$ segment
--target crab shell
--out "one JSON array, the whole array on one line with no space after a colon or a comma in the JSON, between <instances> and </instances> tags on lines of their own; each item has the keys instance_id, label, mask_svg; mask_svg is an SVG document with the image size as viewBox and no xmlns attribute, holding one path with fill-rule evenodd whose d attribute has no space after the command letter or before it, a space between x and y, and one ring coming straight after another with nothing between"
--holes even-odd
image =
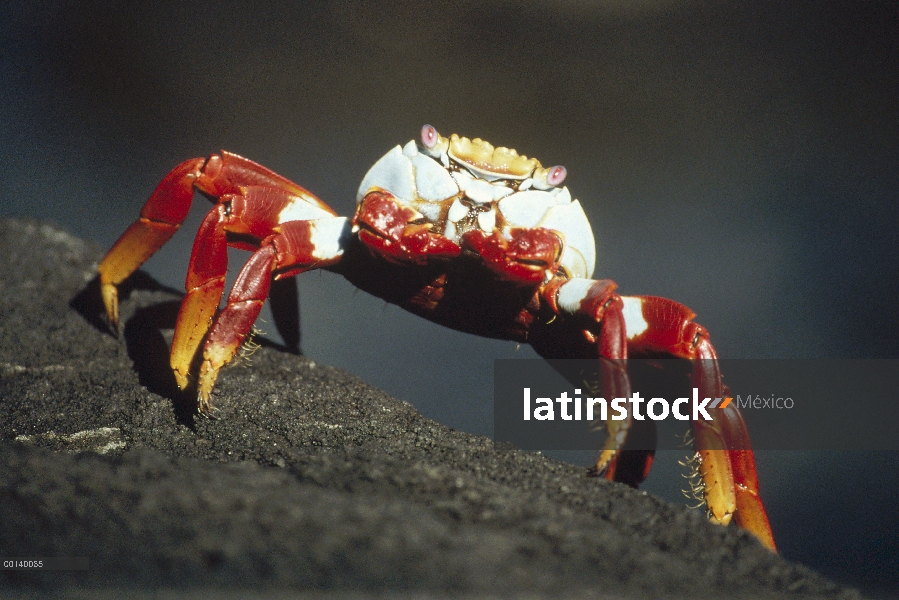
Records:
<instances>
[{"instance_id":1,"label":"crab shell","mask_svg":"<svg viewBox=\"0 0 899 600\"><path fill-rule=\"evenodd\" d=\"M590 224L578 200L573 201L567 187L558 187L565 174L563 167L543 168L537 160L519 155L515 150L502 147L495 148L481 139L470 140L453 134L449 139L442 137L429 125L422 130L422 144L411 140L404 147L396 146L385 155L368 171L358 190L357 204L374 188L390 192L399 203L416 211L416 216L432 224L432 230L458 243L465 231L478 228L489 234L497 230L510 241L512 228L545 228L557 233L563 241L560 263L570 278L590 278L595 268L595 241ZM431 146L426 145L430 131Z\"/></svg>"}]
</instances>

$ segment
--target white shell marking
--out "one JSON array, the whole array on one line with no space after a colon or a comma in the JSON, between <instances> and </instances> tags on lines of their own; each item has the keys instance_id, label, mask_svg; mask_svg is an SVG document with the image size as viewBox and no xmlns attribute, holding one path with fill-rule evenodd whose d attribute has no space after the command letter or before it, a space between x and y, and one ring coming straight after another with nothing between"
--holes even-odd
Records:
<instances>
[{"instance_id":1,"label":"white shell marking","mask_svg":"<svg viewBox=\"0 0 899 600\"><path fill-rule=\"evenodd\" d=\"M649 327L648 323L643 316L642 307L643 299L636 297L632 297L622 296L623 305L623 314L625 321L626 332L628 339L632 339L644 333Z\"/></svg>"},{"instance_id":2,"label":"white shell marking","mask_svg":"<svg viewBox=\"0 0 899 600\"><path fill-rule=\"evenodd\" d=\"M575 200L569 204L556 205L549 209L539 223L539 226L559 232L563 235L565 246L562 257L562 264L567 267L574 277L590 277L595 267L595 242L592 231L586 216L579 202ZM577 251L582 257L571 256L566 257L570 250Z\"/></svg>"},{"instance_id":3,"label":"white shell marking","mask_svg":"<svg viewBox=\"0 0 899 600\"><path fill-rule=\"evenodd\" d=\"M461 171L452 173L453 178L458 185L459 189L464 192L466 196L475 202L481 204L485 204L493 202L495 193L499 191L497 187L482 179L476 179L466 172Z\"/></svg>"},{"instance_id":4,"label":"white shell marking","mask_svg":"<svg viewBox=\"0 0 899 600\"><path fill-rule=\"evenodd\" d=\"M329 212L319 207L308 202L300 197L294 197L290 203L282 209L278 216L278 222L279 224L291 221L307 221L326 218L334 216Z\"/></svg>"},{"instance_id":5,"label":"white shell marking","mask_svg":"<svg viewBox=\"0 0 899 600\"><path fill-rule=\"evenodd\" d=\"M496 211L492 209L490 211L478 213L477 217L479 228L488 233L492 232L496 226Z\"/></svg>"},{"instance_id":6,"label":"white shell marking","mask_svg":"<svg viewBox=\"0 0 899 600\"><path fill-rule=\"evenodd\" d=\"M589 279L576 278L568 281L560 287L557 296L557 303L561 310L569 314L575 314L580 308L581 301L586 298L591 288L597 282Z\"/></svg>"},{"instance_id":7,"label":"white shell marking","mask_svg":"<svg viewBox=\"0 0 899 600\"><path fill-rule=\"evenodd\" d=\"M460 238L457 231L455 224L451 221L447 221L445 229L443 235L447 238L457 243L458 243Z\"/></svg>"},{"instance_id":8,"label":"white shell marking","mask_svg":"<svg viewBox=\"0 0 899 600\"><path fill-rule=\"evenodd\" d=\"M449 209L447 217L450 222L456 223L467 215L470 209L462 203L459 199L456 199Z\"/></svg>"},{"instance_id":9,"label":"white shell marking","mask_svg":"<svg viewBox=\"0 0 899 600\"><path fill-rule=\"evenodd\" d=\"M420 153L419 152L417 144L414 140L410 140L402 149L402 154L411 159Z\"/></svg>"},{"instance_id":10,"label":"white shell marking","mask_svg":"<svg viewBox=\"0 0 899 600\"><path fill-rule=\"evenodd\" d=\"M409 159L403 153L400 147L396 146L379 160L368 172L360 185L357 195L357 203L374 187L378 187L390 192L402 203L409 206L414 198L414 174L412 164Z\"/></svg>"},{"instance_id":11,"label":"white shell marking","mask_svg":"<svg viewBox=\"0 0 899 600\"><path fill-rule=\"evenodd\" d=\"M570 204L572 200L570 193L566 187L552 189L551 194L552 194L556 204L562 205L565 204Z\"/></svg>"},{"instance_id":12,"label":"white shell marking","mask_svg":"<svg viewBox=\"0 0 899 600\"><path fill-rule=\"evenodd\" d=\"M555 205L555 201L550 193L541 191L526 191L513 194L502 199L498 204L499 209L508 224L514 227L536 227L548 209Z\"/></svg>"},{"instance_id":13,"label":"white shell marking","mask_svg":"<svg viewBox=\"0 0 899 600\"><path fill-rule=\"evenodd\" d=\"M440 204L459 194L459 189L449 172L433 159L419 152L415 142L409 142L403 148L395 147L385 155L368 171L360 185L357 194L357 204L372 188L380 188L389 192L403 205L417 210L433 223L439 220L442 208Z\"/></svg>"},{"instance_id":14,"label":"white shell marking","mask_svg":"<svg viewBox=\"0 0 899 600\"><path fill-rule=\"evenodd\" d=\"M454 180L442 166L431 158L421 154L416 154L411 160L415 173L415 179L418 195L421 200L432 202L441 202L458 194L459 188Z\"/></svg>"},{"instance_id":15,"label":"white shell marking","mask_svg":"<svg viewBox=\"0 0 899 600\"><path fill-rule=\"evenodd\" d=\"M312 256L318 259L325 260L332 259L342 255L350 235L350 220L345 217L335 217L331 216L327 218L310 221L310 241L313 246Z\"/></svg>"},{"instance_id":16,"label":"white shell marking","mask_svg":"<svg viewBox=\"0 0 899 600\"><path fill-rule=\"evenodd\" d=\"M417 209L429 222L434 223L439 220L442 208L442 204L421 202L417 204Z\"/></svg>"}]
</instances>

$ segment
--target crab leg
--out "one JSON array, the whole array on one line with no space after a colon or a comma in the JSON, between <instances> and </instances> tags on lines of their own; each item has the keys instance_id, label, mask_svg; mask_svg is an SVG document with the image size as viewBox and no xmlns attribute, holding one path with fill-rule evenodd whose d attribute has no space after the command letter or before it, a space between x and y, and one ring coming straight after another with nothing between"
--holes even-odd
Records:
<instances>
[{"instance_id":1,"label":"crab leg","mask_svg":"<svg viewBox=\"0 0 899 600\"><path fill-rule=\"evenodd\" d=\"M223 151L220 155L212 155L208 159L194 158L181 163L165 176L142 208L139 219L130 226L107 253L99 266L101 291L108 318L114 329L118 326L118 296L116 286L122 282L170 239L180 226L189 212L195 188L211 198L220 199L228 194L241 195L244 186L263 187L282 192L276 199L265 204L270 221L277 222L280 210L288 206L294 200L330 215L337 215L332 209L302 187L254 162L235 154ZM234 246L252 249L238 243Z\"/></svg>"},{"instance_id":2,"label":"crab leg","mask_svg":"<svg viewBox=\"0 0 899 600\"><path fill-rule=\"evenodd\" d=\"M295 274L307 269L330 264L339 257L342 232L347 219L337 217L282 188L251 186L241 189L241 194L224 194L202 223L195 241L185 285L187 292L180 309L171 351L171 364L179 387L183 389L189 384L189 370L198 348L209 330L221 300L227 267L227 245L256 250L260 247L252 241L255 237L263 237L283 248L278 264L294 266L291 271L280 275ZM225 346L234 345L233 351L218 354L213 363L218 366L203 381L208 382L210 391L219 368L230 360L251 327L268 293L273 264L262 259L266 252L274 256L272 248L263 247L248 262L234 289L243 294L229 298L225 330L242 332L239 337L228 341ZM318 217L318 219L277 222L285 217ZM243 311L231 306L234 302L243 303L257 300ZM201 405L208 405L208 391L200 388ZM229 243L227 233L245 235ZM234 320L235 313L248 315L243 319ZM257 268L249 274L247 268ZM265 282L257 281L264 276Z\"/></svg>"},{"instance_id":3,"label":"crab leg","mask_svg":"<svg viewBox=\"0 0 899 600\"><path fill-rule=\"evenodd\" d=\"M118 325L118 296L116 287L165 244L178 229L188 214L193 196L193 188L205 160L200 157L183 162L173 169L156 188L142 209L139 218L126 230L101 261L99 269L102 297L110 323L115 329Z\"/></svg>"},{"instance_id":4,"label":"crab leg","mask_svg":"<svg viewBox=\"0 0 899 600\"><path fill-rule=\"evenodd\" d=\"M541 295L555 314L585 317L581 334L596 349L601 365L604 398L626 398L631 391L625 364L628 355L666 355L690 360L693 364L692 383L701 397L725 397L727 390L722 382L716 354L705 329L691 321L695 315L686 307L668 299L644 296L631 297L614 294L615 284L604 280L570 279L546 285ZM725 524L734 519L739 526L751 532L769 549L775 550L773 536L759 492L754 460L744 422L735 405L731 404L727 408L715 411L712 422L701 419L692 422L704 498L713 522ZM653 451L627 447L631 438L644 421L633 421L629 418L621 421L608 420L605 424L608 434L605 446L590 473L635 486L644 480L653 459ZM631 446L655 447L653 437ZM559 348L551 348L551 354L559 354Z\"/></svg>"},{"instance_id":5,"label":"crab leg","mask_svg":"<svg viewBox=\"0 0 899 600\"><path fill-rule=\"evenodd\" d=\"M544 287L542 297L557 314L564 313L585 316L592 325L582 332L589 344L598 349L604 398L626 398L630 396L630 382L627 371L628 346L623 301L614 291L616 286L612 281L575 280L559 280ZM497 231L490 234L477 230L468 231L462 237L462 247L481 255L485 265L504 280L524 286L537 286L544 280L547 272L554 273L559 267L562 245L562 241L557 233L543 228L512 228L509 241ZM605 424L608 435L605 446L591 472L635 487L646 478L653 457L654 451L627 448L626 444L635 422L629 416L623 420L608 419Z\"/></svg>"},{"instance_id":6,"label":"crab leg","mask_svg":"<svg viewBox=\"0 0 899 600\"><path fill-rule=\"evenodd\" d=\"M221 300L227 268L227 243L225 227L225 205L217 205L210 210L201 225L195 240L185 283L186 293L180 308L171 349L170 362L179 388L184 389L188 386L190 367L195 355L207 332Z\"/></svg>"},{"instance_id":7,"label":"crab leg","mask_svg":"<svg viewBox=\"0 0 899 600\"><path fill-rule=\"evenodd\" d=\"M732 404L725 409L714 411L713 421L699 419L692 422L694 441L699 459L699 472L702 480L703 494L713 522L728 524L733 517L739 526L751 532L769 549L776 551L774 540L764 506L760 498L754 460L744 422L736 407ZM623 297L628 333L628 343L632 352L665 352L675 357L691 360L693 364L692 383L700 397L725 397L727 390L722 381L717 356L705 329L692 321L694 313L684 306L668 299L644 296Z\"/></svg>"},{"instance_id":8,"label":"crab leg","mask_svg":"<svg viewBox=\"0 0 899 600\"><path fill-rule=\"evenodd\" d=\"M345 237L349 229L348 219L341 217L327 217L306 221L289 221L274 228L274 233L266 238L245 264L233 286L225 306L215 318L204 343L198 383L198 400L200 413L211 414L211 393L221 368L232 360L251 329L268 295L273 276L278 279L292 276L308 270L332 265L338 262L344 251ZM241 203L231 202L232 216L251 216L249 212L243 212ZM190 327L199 319L191 316L185 326ZM179 315L179 328L183 324Z\"/></svg>"},{"instance_id":9,"label":"crab leg","mask_svg":"<svg viewBox=\"0 0 899 600\"><path fill-rule=\"evenodd\" d=\"M205 159L198 158L185 161L166 175L142 209L140 218L124 233L104 258L99 267L102 295L110 322L116 328L118 320L118 300L116 287L167 241L180 226L189 211L195 189L217 202L204 219L195 241L186 279L186 295L182 303L175 330L170 360L178 385L183 389L190 384L190 368L199 347L207 337L199 389L200 410L210 412L209 394L222 365L230 361L252 326L268 294L272 275L280 278L336 263L343 253L349 232L348 220L337 216L333 210L300 186L249 160L234 154L223 152ZM225 282L228 246L254 252L237 281L224 310L216 317Z\"/></svg>"},{"instance_id":10,"label":"crab leg","mask_svg":"<svg viewBox=\"0 0 899 600\"><path fill-rule=\"evenodd\" d=\"M557 313L578 315L587 317L586 326L581 332L587 342L597 350L600 361L600 370L603 397L610 399L631 397L631 387L627 369L628 345L625 305L621 297L614 292L616 285L609 280L598 280L575 279L564 281L554 287L549 285L544 293L552 309ZM635 421L630 414L623 420L607 419L604 424L607 434L605 445L589 473L636 487L647 477L654 455L655 431L653 424ZM636 427L643 438L637 444Z\"/></svg>"},{"instance_id":11,"label":"crab leg","mask_svg":"<svg viewBox=\"0 0 899 600\"><path fill-rule=\"evenodd\" d=\"M615 293L606 298L601 295L593 297L595 306L591 312L598 314L597 322L601 322L601 328L596 342L599 352L603 397L610 399L631 397L631 388L627 370L627 349L626 330L621 298ZM652 452L643 452L623 449L635 422L630 414L623 421L607 420L605 426L608 434L604 446L590 474L601 475L610 480L625 483L635 488L646 478L652 458Z\"/></svg>"},{"instance_id":12,"label":"crab leg","mask_svg":"<svg viewBox=\"0 0 899 600\"><path fill-rule=\"evenodd\" d=\"M204 414L211 414L211 392L221 367L231 361L252 327L269 293L272 268L275 262L275 251L273 245L265 245L251 256L241 271L230 293L225 307L216 318L204 345L203 356L198 383L198 393L199 411Z\"/></svg>"},{"instance_id":13,"label":"crab leg","mask_svg":"<svg viewBox=\"0 0 899 600\"><path fill-rule=\"evenodd\" d=\"M767 547L776 552L776 547L767 514L759 493L759 484L748 432L744 421L736 405L732 403L722 410L714 412L714 421L697 420L692 423L697 446L702 447L701 439L705 439L707 447L720 448L725 444L726 450L711 449L699 450L701 459L700 468L705 490L709 489L709 478L703 471L703 465L708 463L712 472L726 470L725 464L730 466L735 510L732 517L738 526L751 532ZM716 354L704 329L692 322L689 324L697 330L696 357L693 370L693 383L700 391L700 397L725 397L730 392L722 382ZM725 515L719 522L726 524L730 515ZM712 505L706 492L707 503L712 511ZM718 519L713 510L713 521Z\"/></svg>"}]
</instances>

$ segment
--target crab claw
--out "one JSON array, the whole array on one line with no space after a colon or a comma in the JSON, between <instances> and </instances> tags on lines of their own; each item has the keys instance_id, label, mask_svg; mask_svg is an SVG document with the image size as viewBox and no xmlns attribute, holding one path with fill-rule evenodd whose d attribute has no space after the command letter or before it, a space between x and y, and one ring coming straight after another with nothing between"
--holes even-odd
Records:
<instances>
[{"instance_id":1,"label":"crab claw","mask_svg":"<svg viewBox=\"0 0 899 600\"><path fill-rule=\"evenodd\" d=\"M505 280L527 285L538 285L544 281L548 272L551 277L559 268L562 249L562 242L558 235L548 229L538 228L517 228L510 231L511 239L507 240L496 230L489 234L479 230L471 230L462 235L461 241L463 249L471 251L481 256L487 266Z\"/></svg>"},{"instance_id":2,"label":"crab claw","mask_svg":"<svg viewBox=\"0 0 899 600\"><path fill-rule=\"evenodd\" d=\"M389 192L376 189L368 193L359 204L353 227L359 237L376 255L398 263L425 264L430 256L452 257L460 254L460 247L450 239L431 232L432 225L424 221L422 215L409 207L401 206Z\"/></svg>"}]
</instances>

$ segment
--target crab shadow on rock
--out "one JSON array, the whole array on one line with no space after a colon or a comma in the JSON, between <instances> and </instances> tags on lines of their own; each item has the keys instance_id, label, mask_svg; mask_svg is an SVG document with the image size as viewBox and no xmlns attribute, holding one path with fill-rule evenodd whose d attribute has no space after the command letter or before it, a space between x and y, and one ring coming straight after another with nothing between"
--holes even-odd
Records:
<instances>
[{"instance_id":1,"label":"crab shadow on rock","mask_svg":"<svg viewBox=\"0 0 899 600\"><path fill-rule=\"evenodd\" d=\"M194 431L197 412L196 392L192 387L183 390L178 387L169 361L170 341L163 332L174 329L184 293L160 283L143 271L137 271L120 286L120 298L126 302L134 292L148 292L154 297L138 299L132 314L123 314L124 322L121 333L128 355L134 366L140 384L150 392L171 400L176 419L181 424ZM273 282L270 302L277 331L286 342L282 345L262 337L254 339L254 343L284 352L300 355L300 326L297 285L293 277ZM69 306L77 312L93 327L118 339L120 334L110 324L106 316L101 297L99 278L97 275L69 301Z\"/></svg>"}]
</instances>

